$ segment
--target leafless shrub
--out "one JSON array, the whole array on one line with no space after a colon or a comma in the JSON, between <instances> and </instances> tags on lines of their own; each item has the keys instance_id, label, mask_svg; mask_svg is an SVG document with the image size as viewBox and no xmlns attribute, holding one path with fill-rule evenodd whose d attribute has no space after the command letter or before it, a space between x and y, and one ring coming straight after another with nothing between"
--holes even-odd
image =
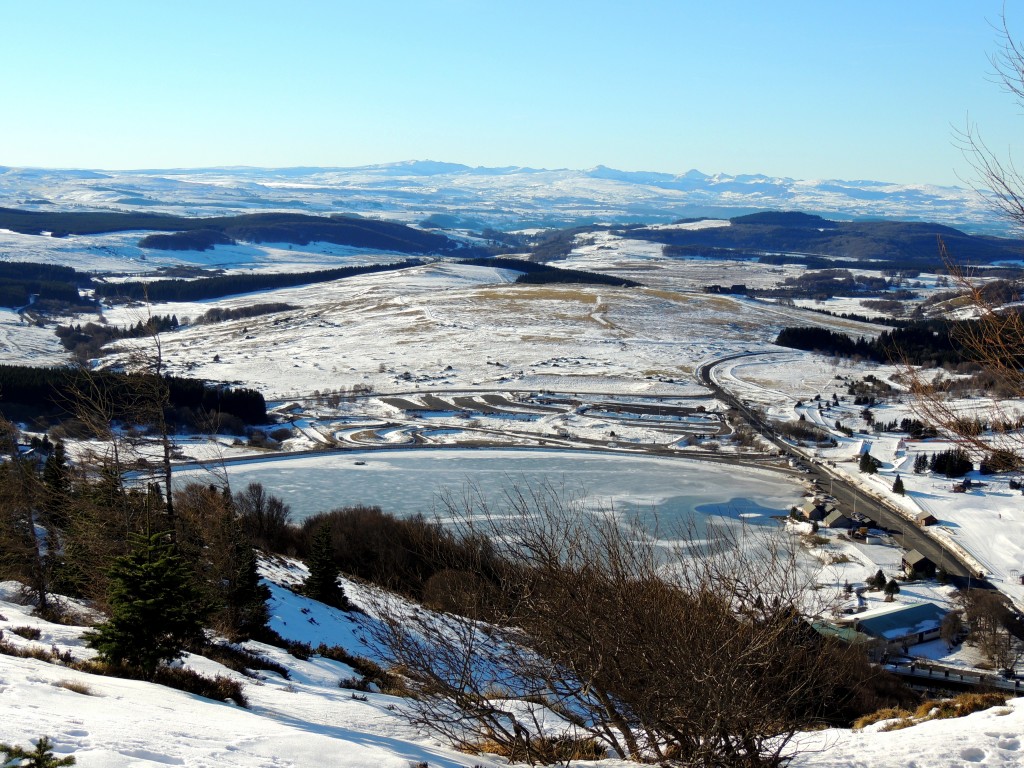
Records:
<instances>
[{"instance_id":1,"label":"leafless shrub","mask_svg":"<svg viewBox=\"0 0 1024 768\"><path fill-rule=\"evenodd\" d=\"M669 546L634 525L624 525L610 513L590 514L583 503L545 488L513 492L499 511L474 498L470 507L451 504L445 514L463 537L489 536L502 562L501 572L478 589L465 580L450 580L453 603L464 607L463 615L428 613L396 598L380 598L374 612L382 618L376 634L418 694L407 710L413 721L467 750L500 744L501 753L529 763L569 761L552 743L589 743L629 759L690 766L779 766L793 756L792 738L800 728L831 718L845 719L869 673L860 654L816 635L800 617L800 610L816 598L812 575L799 566L795 551L770 540L750 549L721 529L683 536Z\"/></svg>"},{"instance_id":2,"label":"leafless shrub","mask_svg":"<svg viewBox=\"0 0 1024 768\"><path fill-rule=\"evenodd\" d=\"M16 627L10 627L9 631L25 639L32 640L39 640L41 636L41 631L38 627L26 626L20 626Z\"/></svg>"}]
</instances>

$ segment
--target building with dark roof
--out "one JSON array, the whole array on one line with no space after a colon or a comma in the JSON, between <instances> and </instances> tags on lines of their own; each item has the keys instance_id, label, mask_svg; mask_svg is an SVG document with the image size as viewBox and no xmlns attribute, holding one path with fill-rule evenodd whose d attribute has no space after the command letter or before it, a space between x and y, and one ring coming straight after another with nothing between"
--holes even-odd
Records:
<instances>
[{"instance_id":1,"label":"building with dark roof","mask_svg":"<svg viewBox=\"0 0 1024 768\"><path fill-rule=\"evenodd\" d=\"M904 571L909 578L921 578L934 576L936 571L936 566L931 560L916 549L912 549L903 556L902 561L902 567Z\"/></svg>"},{"instance_id":2,"label":"building with dark roof","mask_svg":"<svg viewBox=\"0 0 1024 768\"><path fill-rule=\"evenodd\" d=\"M932 603L922 602L878 609L854 616L842 621L843 625L847 626L873 639L891 646L908 646L929 641L938 638L942 621L948 611Z\"/></svg>"}]
</instances>

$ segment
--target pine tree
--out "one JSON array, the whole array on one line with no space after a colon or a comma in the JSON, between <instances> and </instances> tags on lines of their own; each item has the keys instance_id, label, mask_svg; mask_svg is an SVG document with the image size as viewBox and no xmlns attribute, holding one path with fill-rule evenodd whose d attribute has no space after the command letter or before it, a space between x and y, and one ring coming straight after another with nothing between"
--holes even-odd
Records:
<instances>
[{"instance_id":1,"label":"pine tree","mask_svg":"<svg viewBox=\"0 0 1024 768\"><path fill-rule=\"evenodd\" d=\"M900 592L900 588L895 579L890 579L883 588L883 591L886 597L885 600L888 602L893 602L894 596Z\"/></svg>"},{"instance_id":2,"label":"pine tree","mask_svg":"<svg viewBox=\"0 0 1024 768\"><path fill-rule=\"evenodd\" d=\"M865 451L861 456L859 462L859 469L862 473L875 474L878 469L879 463L875 458L871 456L869 451Z\"/></svg>"},{"instance_id":3,"label":"pine tree","mask_svg":"<svg viewBox=\"0 0 1024 768\"><path fill-rule=\"evenodd\" d=\"M237 638L259 637L266 628L269 617L267 602L271 595L268 587L260 581L256 552L239 526L235 525L233 529L235 533L229 542L231 567L224 580L224 597L225 609L223 613L229 629Z\"/></svg>"},{"instance_id":4,"label":"pine tree","mask_svg":"<svg viewBox=\"0 0 1024 768\"><path fill-rule=\"evenodd\" d=\"M52 743L48 737L42 735L36 743L34 749L30 752L21 747L0 743L0 751L4 759L2 766L14 768L59 768L63 766L76 765L76 758L72 756L58 758L52 754Z\"/></svg>"},{"instance_id":5,"label":"pine tree","mask_svg":"<svg viewBox=\"0 0 1024 768\"><path fill-rule=\"evenodd\" d=\"M897 494L901 495L905 495L905 490L903 482L900 476L897 473L892 487L892 491Z\"/></svg>"},{"instance_id":6,"label":"pine tree","mask_svg":"<svg viewBox=\"0 0 1024 768\"><path fill-rule=\"evenodd\" d=\"M341 608L348 608L348 602L343 590L337 582L340 570L334 558L331 525L325 524L320 527L314 536L308 562L309 575L303 586L304 594L323 603Z\"/></svg>"},{"instance_id":7,"label":"pine tree","mask_svg":"<svg viewBox=\"0 0 1024 768\"><path fill-rule=\"evenodd\" d=\"M873 577L868 580L868 585L875 589L879 590L883 589L887 581L882 570L880 568Z\"/></svg>"},{"instance_id":8,"label":"pine tree","mask_svg":"<svg viewBox=\"0 0 1024 768\"><path fill-rule=\"evenodd\" d=\"M929 468L929 464L928 455L922 452L916 455L913 467L913 472L916 474L923 474L927 472Z\"/></svg>"},{"instance_id":9,"label":"pine tree","mask_svg":"<svg viewBox=\"0 0 1024 768\"><path fill-rule=\"evenodd\" d=\"M109 596L111 615L108 621L85 634L86 644L97 651L101 660L114 665L122 665L139 671L145 679L151 679L160 664L180 657L186 645L203 639L203 624L208 611L184 561L175 551L166 534L155 534L140 538L135 543L134 551L115 560L110 572L111 585Z\"/></svg>"}]
</instances>

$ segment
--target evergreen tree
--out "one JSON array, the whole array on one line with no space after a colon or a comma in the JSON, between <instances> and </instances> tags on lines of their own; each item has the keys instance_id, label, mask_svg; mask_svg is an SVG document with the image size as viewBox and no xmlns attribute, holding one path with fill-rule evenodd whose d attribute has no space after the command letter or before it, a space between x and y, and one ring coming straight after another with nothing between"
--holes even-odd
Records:
<instances>
[{"instance_id":1,"label":"evergreen tree","mask_svg":"<svg viewBox=\"0 0 1024 768\"><path fill-rule=\"evenodd\" d=\"M67 506L70 489L70 474L64 442L58 441L44 463L42 475L45 511L50 515L50 520L62 528L68 523Z\"/></svg>"},{"instance_id":2,"label":"evergreen tree","mask_svg":"<svg viewBox=\"0 0 1024 768\"><path fill-rule=\"evenodd\" d=\"M13 768L58 768L77 764L74 756L59 758L53 755L51 741L47 736L41 736L32 751L28 751L21 747L0 743L0 751L4 759L3 766Z\"/></svg>"},{"instance_id":3,"label":"evergreen tree","mask_svg":"<svg viewBox=\"0 0 1024 768\"><path fill-rule=\"evenodd\" d=\"M230 568L224 579L224 607L223 615L230 632L239 638L259 637L266 628L269 617L267 602L271 595L270 590L260 579L256 552L238 524L232 526L233 534L229 543L230 553L229 562Z\"/></svg>"},{"instance_id":4,"label":"evergreen tree","mask_svg":"<svg viewBox=\"0 0 1024 768\"><path fill-rule=\"evenodd\" d=\"M877 472L879 464L878 460L871 456L869 451L865 451L861 456L859 462L859 469L862 473L873 474Z\"/></svg>"},{"instance_id":5,"label":"evergreen tree","mask_svg":"<svg viewBox=\"0 0 1024 768\"><path fill-rule=\"evenodd\" d=\"M879 569L874 576L867 581L867 584L873 588L879 590L883 589L887 581L882 570Z\"/></svg>"},{"instance_id":6,"label":"evergreen tree","mask_svg":"<svg viewBox=\"0 0 1024 768\"><path fill-rule=\"evenodd\" d=\"M886 602L893 602L894 596L900 592L900 588L895 579L891 579L883 586L883 591L886 597Z\"/></svg>"},{"instance_id":7,"label":"evergreen tree","mask_svg":"<svg viewBox=\"0 0 1024 768\"><path fill-rule=\"evenodd\" d=\"M137 539L133 552L116 559L110 573L111 584L109 598L111 609L110 619L84 635L87 645L97 651L101 660L114 665L123 665L137 670L147 679L151 680L159 664L178 658L188 644L202 640L207 609L184 561L175 551L166 534L154 534Z\"/></svg>"},{"instance_id":8,"label":"evergreen tree","mask_svg":"<svg viewBox=\"0 0 1024 768\"><path fill-rule=\"evenodd\" d=\"M929 462L928 455L922 452L916 455L913 467L913 472L916 474L923 474L927 472L929 468Z\"/></svg>"},{"instance_id":9,"label":"evergreen tree","mask_svg":"<svg viewBox=\"0 0 1024 768\"><path fill-rule=\"evenodd\" d=\"M897 494L901 495L905 495L905 490L903 482L900 476L897 473L892 487L892 491Z\"/></svg>"},{"instance_id":10,"label":"evergreen tree","mask_svg":"<svg viewBox=\"0 0 1024 768\"><path fill-rule=\"evenodd\" d=\"M315 532L307 565L309 570L309 575L303 586L304 594L323 603L341 608L348 608L348 602L343 590L337 582L340 570L334 558L331 526L325 523Z\"/></svg>"},{"instance_id":11,"label":"evergreen tree","mask_svg":"<svg viewBox=\"0 0 1024 768\"><path fill-rule=\"evenodd\" d=\"M209 625L233 641L262 637L269 617L266 601L270 596L269 589L260 582L256 553L253 545L236 513L232 497L227 488L190 483L175 490L175 505L178 534L175 542L178 554L186 561L205 602L210 608Z\"/></svg>"}]
</instances>

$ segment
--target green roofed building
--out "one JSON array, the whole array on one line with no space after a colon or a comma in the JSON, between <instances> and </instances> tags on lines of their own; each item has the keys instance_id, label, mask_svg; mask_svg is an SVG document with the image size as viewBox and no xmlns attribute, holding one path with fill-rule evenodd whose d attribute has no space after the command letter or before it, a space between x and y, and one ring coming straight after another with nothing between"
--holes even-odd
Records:
<instances>
[{"instance_id":1,"label":"green roofed building","mask_svg":"<svg viewBox=\"0 0 1024 768\"><path fill-rule=\"evenodd\" d=\"M929 641L938 638L942 620L947 611L932 603L922 602L878 609L850 617L841 623L863 634L891 646L908 646Z\"/></svg>"}]
</instances>

